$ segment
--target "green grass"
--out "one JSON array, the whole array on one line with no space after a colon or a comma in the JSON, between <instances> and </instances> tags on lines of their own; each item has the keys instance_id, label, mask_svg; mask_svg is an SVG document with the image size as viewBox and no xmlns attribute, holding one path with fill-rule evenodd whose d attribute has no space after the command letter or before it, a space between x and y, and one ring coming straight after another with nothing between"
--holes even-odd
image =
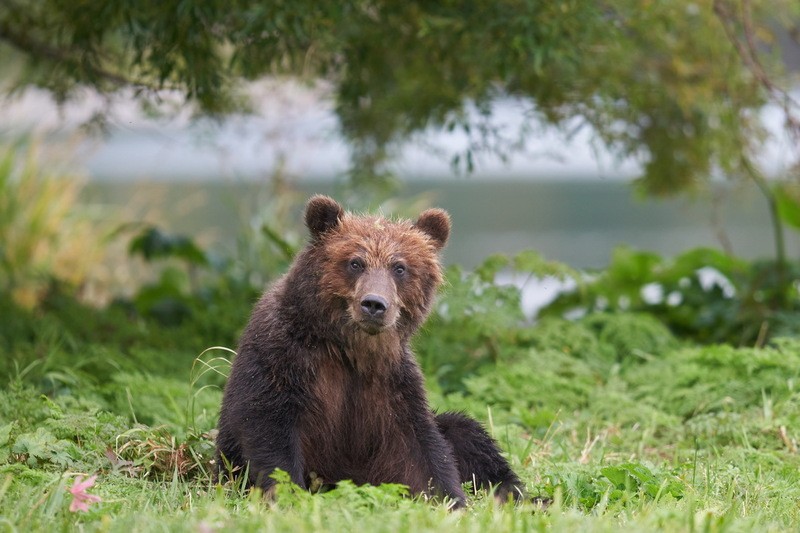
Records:
<instances>
[{"instance_id":1,"label":"green grass","mask_svg":"<svg viewBox=\"0 0 800 533\"><path fill-rule=\"evenodd\" d=\"M426 531L792 531L800 521L800 460L796 446L800 417L800 341L783 338L762 349L693 345L675 338L651 317L633 314L591 315L574 323L550 318L537 326L499 329L495 338L484 328L477 334L447 335L460 327L438 316L417 343L425 365L432 404L439 409L461 409L484 421L533 495L553 500L545 511L533 503L500 507L484 494L473 494L465 511L449 512L444 503L408 497L402 486L357 487L347 482L324 494L311 494L281 482L274 502L235 486L214 484L209 473L213 450L213 431L231 354L223 349L192 352L186 347L214 341L197 333L183 345L172 333L192 334L191 328L165 329L110 311L77 310L64 303L37 314L16 313L0 339L6 362L0 389L0 531ZM99 475L89 492L103 498L86 513L70 513L70 488L78 475ZM455 347L473 360L467 373L443 372L437 380L437 350ZM101 327L96 337L86 328L89 322ZM459 364L447 354L446 364Z\"/></svg>"}]
</instances>

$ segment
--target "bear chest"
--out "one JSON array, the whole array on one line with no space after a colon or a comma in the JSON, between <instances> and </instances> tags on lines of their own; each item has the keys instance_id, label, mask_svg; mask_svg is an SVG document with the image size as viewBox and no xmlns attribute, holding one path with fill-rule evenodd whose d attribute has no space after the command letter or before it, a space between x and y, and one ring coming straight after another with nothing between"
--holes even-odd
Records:
<instances>
[{"instance_id":1,"label":"bear chest","mask_svg":"<svg viewBox=\"0 0 800 533\"><path fill-rule=\"evenodd\" d=\"M341 364L327 363L320 366L310 389L312 400L304 417L312 427L320 427L334 434L329 437L338 436L340 432L353 431L357 435L348 435L357 438L364 438L387 429L407 417L405 403L401 392L388 377L379 376L365 377Z\"/></svg>"},{"instance_id":2,"label":"bear chest","mask_svg":"<svg viewBox=\"0 0 800 533\"><path fill-rule=\"evenodd\" d=\"M408 409L403 397L390 380L377 377L368 379L341 365L331 363L320 366L310 389L311 401L300 422L300 437L307 472L314 472L329 483L344 479L352 479L357 482L375 482L375 478L402 478L399 472L395 476L385 471L388 465L397 465L399 457L408 457L411 450L415 447Z\"/></svg>"}]
</instances>

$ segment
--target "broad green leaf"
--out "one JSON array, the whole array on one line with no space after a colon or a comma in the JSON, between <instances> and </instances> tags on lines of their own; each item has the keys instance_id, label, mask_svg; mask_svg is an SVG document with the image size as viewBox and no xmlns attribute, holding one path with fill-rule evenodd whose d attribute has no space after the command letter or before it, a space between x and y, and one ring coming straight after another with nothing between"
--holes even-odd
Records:
<instances>
[{"instance_id":1,"label":"broad green leaf","mask_svg":"<svg viewBox=\"0 0 800 533\"><path fill-rule=\"evenodd\" d=\"M773 192L776 200L778 212L780 217L783 222L796 229L800 229L800 188L787 184L781 184L773 188Z\"/></svg>"}]
</instances>

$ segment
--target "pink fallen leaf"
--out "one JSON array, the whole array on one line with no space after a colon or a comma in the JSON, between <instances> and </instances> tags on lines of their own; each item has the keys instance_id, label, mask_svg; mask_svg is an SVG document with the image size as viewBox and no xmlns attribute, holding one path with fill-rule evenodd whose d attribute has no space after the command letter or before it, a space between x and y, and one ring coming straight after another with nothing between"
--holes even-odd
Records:
<instances>
[{"instance_id":1,"label":"pink fallen leaf","mask_svg":"<svg viewBox=\"0 0 800 533\"><path fill-rule=\"evenodd\" d=\"M86 490L94 485L97 475L94 475L84 480L82 476L78 476L73 485L69 490L73 497L72 501L69 508L69 512L76 512L78 511L87 512L90 503L96 503L102 501L99 496L87 493Z\"/></svg>"}]
</instances>

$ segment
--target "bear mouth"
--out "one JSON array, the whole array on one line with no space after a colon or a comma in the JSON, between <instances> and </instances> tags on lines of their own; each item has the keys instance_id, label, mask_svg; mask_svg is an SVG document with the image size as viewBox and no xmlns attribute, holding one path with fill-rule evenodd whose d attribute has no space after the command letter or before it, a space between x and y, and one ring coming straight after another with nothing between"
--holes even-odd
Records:
<instances>
[{"instance_id":1,"label":"bear mouth","mask_svg":"<svg viewBox=\"0 0 800 533\"><path fill-rule=\"evenodd\" d=\"M387 324L382 321L364 319L357 322L358 327L363 331L370 335L377 335L381 333L387 329Z\"/></svg>"}]
</instances>

